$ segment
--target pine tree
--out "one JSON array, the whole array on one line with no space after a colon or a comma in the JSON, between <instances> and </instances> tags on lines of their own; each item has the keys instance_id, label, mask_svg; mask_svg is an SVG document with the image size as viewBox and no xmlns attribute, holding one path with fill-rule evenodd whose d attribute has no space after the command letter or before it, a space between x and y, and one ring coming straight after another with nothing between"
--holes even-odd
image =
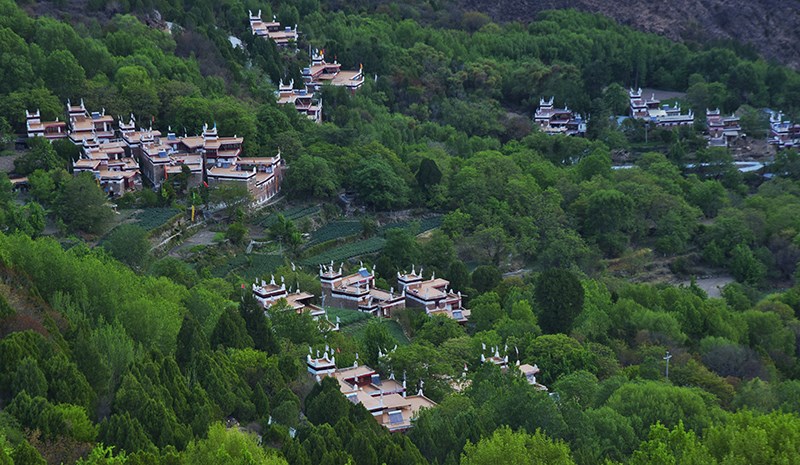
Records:
<instances>
[{"instance_id":1,"label":"pine tree","mask_svg":"<svg viewBox=\"0 0 800 465\"><path fill-rule=\"evenodd\" d=\"M256 349L272 354L277 353L278 349L274 334L269 321L264 314L264 310L252 294L246 292L239 306L239 312L244 321L248 333L252 339Z\"/></svg>"},{"instance_id":2,"label":"pine tree","mask_svg":"<svg viewBox=\"0 0 800 465\"><path fill-rule=\"evenodd\" d=\"M211 336L211 346L216 347L221 346L233 348L252 348L254 345L253 340L247 331L245 323L238 311L229 307L220 317Z\"/></svg>"},{"instance_id":3,"label":"pine tree","mask_svg":"<svg viewBox=\"0 0 800 465\"><path fill-rule=\"evenodd\" d=\"M12 396L24 390L32 397L41 396L46 398L48 390L48 384L43 372L39 367L35 359L26 356L22 361L17 369L12 382Z\"/></svg>"},{"instance_id":4,"label":"pine tree","mask_svg":"<svg viewBox=\"0 0 800 465\"><path fill-rule=\"evenodd\" d=\"M190 373L196 357L198 353L209 350L209 345L208 341L196 319L192 315L187 313L184 317L182 325L177 337L177 346L175 356L175 360L184 373Z\"/></svg>"}]
</instances>

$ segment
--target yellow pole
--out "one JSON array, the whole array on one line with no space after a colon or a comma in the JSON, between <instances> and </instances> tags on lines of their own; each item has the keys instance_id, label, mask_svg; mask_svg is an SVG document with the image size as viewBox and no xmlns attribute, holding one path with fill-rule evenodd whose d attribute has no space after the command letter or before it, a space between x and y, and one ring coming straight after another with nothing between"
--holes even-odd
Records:
<instances>
[{"instance_id":1,"label":"yellow pole","mask_svg":"<svg viewBox=\"0 0 800 465\"><path fill-rule=\"evenodd\" d=\"M192 205L191 221L194 222L195 218L195 205Z\"/></svg>"}]
</instances>

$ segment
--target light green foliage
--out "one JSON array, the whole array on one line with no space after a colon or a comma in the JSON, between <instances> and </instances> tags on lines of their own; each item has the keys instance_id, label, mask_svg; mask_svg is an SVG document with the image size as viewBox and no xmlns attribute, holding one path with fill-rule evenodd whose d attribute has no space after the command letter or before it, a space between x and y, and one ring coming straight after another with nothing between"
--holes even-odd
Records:
<instances>
[{"instance_id":1,"label":"light green foliage","mask_svg":"<svg viewBox=\"0 0 800 465\"><path fill-rule=\"evenodd\" d=\"M114 449L110 446L104 446L101 444L97 444L89 453L87 457L78 459L77 465L123 465L128 463L127 455L123 452L114 455Z\"/></svg>"},{"instance_id":2,"label":"light green foliage","mask_svg":"<svg viewBox=\"0 0 800 465\"><path fill-rule=\"evenodd\" d=\"M205 465L232 465L244 463L251 463L257 465L279 465L287 463L284 459L270 454L256 443L255 435L241 432L236 429L226 429L221 423L214 423L208 430L208 438L196 441L192 441L184 454L183 463Z\"/></svg>"},{"instance_id":3,"label":"light green foliage","mask_svg":"<svg viewBox=\"0 0 800 465\"><path fill-rule=\"evenodd\" d=\"M629 463L639 465L659 463L678 463L692 465L710 464L715 463L708 450L698 439L694 432L684 430L684 423L680 422L671 430L659 423L650 428L648 440L642 443L638 450L634 452Z\"/></svg>"},{"instance_id":4,"label":"light green foliage","mask_svg":"<svg viewBox=\"0 0 800 465\"><path fill-rule=\"evenodd\" d=\"M288 172L286 181L287 187L292 194L299 198L306 198L310 197L314 198L325 199L333 197L338 189L339 185L339 180L336 173L331 165L326 159L309 155L301 155L297 160L293 162L291 168ZM314 173L314 176L308 176L308 173Z\"/></svg>"},{"instance_id":5,"label":"light green foliage","mask_svg":"<svg viewBox=\"0 0 800 465\"><path fill-rule=\"evenodd\" d=\"M714 419L719 417L720 412L715 400L712 396L697 388L685 388L672 386L660 382L648 381L625 384L618 388L605 404L631 420L632 426L640 438L645 436L651 425L660 422L669 427L676 425L682 420L688 429L699 430L709 425Z\"/></svg>"},{"instance_id":6,"label":"light green foliage","mask_svg":"<svg viewBox=\"0 0 800 465\"><path fill-rule=\"evenodd\" d=\"M430 317L429 321L425 322L416 335L420 339L425 340L437 346L450 339L459 337L465 334L463 328L459 323L452 319L439 315Z\"/></svg>"},{"instance_id":7,"label":"light green foliage","mask_svg":"<svg viewBox=\"0 0 800 465\"><path fill-rule=\"evenodd\" d=\"M55 200L57 192L55 183L52 175L49 173L41 169L37 169L28 176L28 180L30 187L30 193L33 198L44 205L48 205Z\"/></svg>"},{"instance_id":8,"label":"light green foliage","mask_svg":"<svg viewBox=\"0 0 800 465\"><path fill-rule=\"evenodd\" d=\"M147 262L149 257L151 245L147 238L145 230L138 226L129 224L123 224L116 228L104 239L103 246L112 256L129 266L137 270L141 269Z\"/></svg>"},{"instance_id":9,"label":"light green foliage","mask_svg":"<svg viewBox=\"0 0 800 465\"><path fill-rule=\"evenodd\" d=\"M504 316L504 312L501 307L499 296L493 292L489 292L471 300L471 312L472 310L471 320L475 325L476 329L480 331L485 330L489 330Z\"/></svg>"},{"instance_id":10,"label":"light green foliage","mask_svg":"<svg viewBox=\"0 0 800 465\"><path fill-rule=\"evenodd\" d=\"M739 244L732 249L731 256L731 261L730 263L731 271L736 279L741 282L751 284L759 284L766 273L766 269L764 265L756 259L751 249L746 244Z\"/></svg>"},{"instance_id":11,"label":"light green foliage","mask_svg":"<svg viewBox=\"0 0 800 465\"><path fill-rule=\"evenodd\" d=\"M800 75L729 45L679 44L629 29L608 19L571 11L544 12L531 24L492 24L484 15L439 2L283 2L273 8L282 24L302 28L298 54L282 52L271 41L249 34L244 18L249 8L271 18L270 6L232 2L158 0L155 5L89 0L89 12L123 12L105 22L73 26L47 15L32 17L10 0L0 2L0 145L25 132L25 110L40 110L44 121L63 118L65 98L84 98L88 110L137 117L137 126L193 135L206 123L216 124L221 136L242 136L246 156L281 155L287 163L284 191L299 197L333 198L341 188L357 194L357 204L376 210L407 208L421 223L354 224L366 239L305 254L302 236L321 208L302 204L261 222L281 244L281 255L236 256L220 267L210 247L198 262L198 272L165 259L143 277L80 242L26 239L43 232L46 211L36 202L22 206L0 173L0 294L8 304L0 320L0 437L0 462L42 462L22 432L37 428L41 436L30 442L57 463L50 449L90 450L81 463L279 463L275 448L294 464L448 464L496 462L531 463L793 463L798 404L797 319L800 306L796 288L758 302L764 286L794 280L800 249L800 193L796 152L778 153L771 181L738 172L728 151L707 148L695 128L647 131L642 123L628 120L617 130L608 116L627 112L626 84L687 91L686 103L700 116L706 107L740 111L749 139L764 128L762 106L797 113ZM474 315L467 327L409 310L401 318L416 339L377 361L376 354L402 336L395 322L351 324L355 332L321 334L316 321L287 310L284 301L269 310L269 321L252 299L241 299L239 280L284 275L288 287L320 295L316 265L382 252L373 260L388 285L399 271L420 264L466 294ZM335 347L340 367L353 364L357 352L384 375L407 373L410 394L420 387L441 405L421 413L409 435L389 435L362 407L350 405L332 379L312 388L302 362L308 345L318 348ZM73 143L40 140L17 161L20 174L30 174L31 195L72 231L102 234L110 216L109 201L90 175L73 177L61 168L78 154ZM348 70L363 62L367 82L353 95L341 88L324 88L325 122L319 125L274 101L274 83L291 78L299 88L307 46L324 48ZM733 273L744 285L726 290L723 299L708 299L694 284L685 289L627 283L628 258L651 257L667 262L679 255L687 275L712 266ZM586 139L531 132L530 114L540 97L550 97L592 118ZM531 387L511 366L509 373L479 362L481 342L508 350L511 359L538 365L552 397ZM221 187L202 200L223 207L236 222L228 238L241 242L245 194ZM137 196L143 205L181 204L184 189L179 176L174 186ZM262 431L265 448L237 429L212 424L231 414L243 423L276 421ZM134 219L144 230L156 229L180 210L148 209ZM170 34L132 16L150 8L178 26ZM124 238L113 255L143 269L144 254ZM637 155L633 169L610 170L620 147ZM565 270L543 299L537 277L552 275L554 267ZM674 353L669 383L642 380L662 378L664 349ZM287 254L313 272L279 266ZM532 276L502 280L502 272L531 269ZM322 208L325 222L339 213L329 201ZM720 413L724 408L788 414ZM318 231L311 244L324 241L333 226ZM452 380L472 385L452 396ZM244 48L230 48L228 35L242 38ZM695 162L694 173L684 177L682 161ZM414 237L440 224L443 232ZM299 427L297 439L288 438L288 426ZM234 280L203 279L208 272Z\"/></svg>"},{"instance_id":12,"label":"light green foliage","mask_svg":"<svg viewBox=\"0 0 800 465\"><path fill-rule=\"evenodd\" d=\"M92 320L103 318L107 321L118 320L134 340L160 348L166 352L172 351L181 320L181 300L185 293L185 289L162 278L139 277L122 265L107 262L91 253L79 255L73 252L66 252L54 241L44 239L36 241L20 236L0 237L3 249L7 251L8 263L26 272L42 295L50 296L54 305L58 308L57 295L77 303L79 308Z\"/></svg>"},{"instance_id":13,"label":"light green foliage","mask_svg":"<svg viewBox=\"0 0 800 465\"><path fill-rule=\"evenodd\" d=\"M578 370L596 371L596 355L586 348L576 340L562 334L540 336L534 339L527 349L526 354L529 359L528 363L535 363L547 370L539 376L544 384L548 384L562 376Z\"/></svg>"},{"instance_id":14,"label":"light green foliage","mask_svg":"<svg viewBox=\"0 0 800 465\"><path fill-rule=\"evenodd\" d=\"M381 320L371 320L367 325L362 335L362 344L364 348L362 355L366 364L373 366L377 365L380 361L378 357L379 352L385 353L392 349L398 343L391 335L386 325Z\"/></svg>"},{"instance_id":15,"label":"light green foliage","mask_svg":"<svg viewBox=\"0 0 800 465\"><path fill-rule=\"evenodd\" d=\"M409 200L410 190L405 182L385 159L376 156L365 159L360 163L353 174L353 184L359 195L365 203L378 210L386 210L405 206Z\"/></svg>"},{"instance_id":16,"label":"light green foliage","mask_svg":"<svg viewBox=\"0 0 800 465\"><path fill-rule=\"evenodd\" d=\"M476 444L469 443L465 446L460 463L464 465L518 464L569 465L574 464L570 456L569 447L562 442L555 442L538 430L532 435L527 434L523 431L514 433L509 427L497 429L492 436L482 440Z\"/></svg>"},{"instance_id":17,"label":"light green foliage","mask_svg":"<svg viewBox=\"0 0 800 465\"><path fill-rule=\"evenodd\" d=\"M0 435L0 464L5 465L15 465L12 457L13 449L8 443L4 435Z\"/></svg>"}]
</instances>

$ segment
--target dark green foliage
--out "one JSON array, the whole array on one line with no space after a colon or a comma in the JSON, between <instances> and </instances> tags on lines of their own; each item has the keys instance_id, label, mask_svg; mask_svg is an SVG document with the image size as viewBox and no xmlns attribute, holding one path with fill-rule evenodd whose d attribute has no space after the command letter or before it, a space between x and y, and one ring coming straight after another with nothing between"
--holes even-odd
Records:
<instances>
[{"instance_id":1,"label":"dark green foliage","mask_svg":"<svg viewBox=\"0 0 800 465\"><path fill-rule=\"evenodd\" d=\"M101 231L110 219L113 213L106 203L107 198L90 173L82 173L72 178L67 179L56 201L56 212L59 218L73 230L91 233L97 233Z\"/></svg>"},{"instance_id":2,"label":"dark green foliage","mask_svg":"<svg viewBox=\"0 0 800 465\"><path fill-rule=\"evenodd\" d=\"M194 368L196 360L200 353L209 350L209 343L207 338L203 332L202 328L197 322L194 316L186 314L177 337L177 346L175 355L175 359L179 367L185 372L192 370Z\"/></svg>"},{"instance_id":3,"label":"dark green foliage","mask_svg":"<svg viewBox=\"0 0 800 465\"><path fill-rule=\"evenodd\" d=\"M155 447L145 432L141 424L136 418L132 418L127 411L122 414L115 414L106 419L100 424L99 439L105 444L115 446L118 450L122 450L130 453L142 451L152 451Z\"/></svg>"},{"instance_id":4,"label":"dark green foliage","mask_svg":"<svg viewBox=\"0 0 800 465\"><path fill-rule=\"evenodd\" d=\"M323 423L334 424L341 419L348 417L351 406L350 402L341 394L338 382L333 378L327 377L318 385L312 391L306 399L306 409L309 420L313 423L318 425Z\"/></svg>"},{"instance_id":5,"label":"dark green foliage","mask_svg":"<svg viewBox=\"0 0 800 465\"><path fill-rule=\"evenodd\" d=\"M391 335L386 325L381 320L371 320L367 325L363 333L362 342L364 349L363 357L366 364L376 366L379 361L378 356L379 352L386 353L398 343Z\"/></svg>"},{"instance_id":6,"label":"dark green foliage","mask_svg":"<svg viewBox=\"0 0 800 465\"><path fill-rule=\"evenodd\" d=\"M21 441L14 449L10 456L15 465L46 465L47 461L42 456L28 441Z\"/></svg>"},{"instance_id":7,"label":"dark green foliage","mask_svg":"<svg viewBox=\"0 0 800 465\"><path fill-rule=\"evenodd\" d=\"M389 262L403 270L408 270L420 260L420 249L413 234L406 229L392 228L385 233L386 239L382 256L385 256ZM391 276L392 280L395 277Z\"/></svg>"},{"instance_id":8,"label":"dark green foliage","mask_svg":"<svg viewBox=\"0 0 800 465\"><path fill-rule=\"evenodd\" d=\"M505 314L501 306L499 296L493 292L489 292L471 300L470 304L472 308L472 315L470 319L478 331L488 330L492 328Z\"/></svg>"},{"instance_id":9,"label":"dark green foliage","mask_svg":"<svg viewBox=\"0 0 800 465\"><path fill-rule=\"evenodd\" d=\"M243 245L247 239L248 231L246 227L240 222L237 222L230 225L225 233L225 238L235 245Z\"/></svg>"},{"instance_id":10,"label":"dark green foliage","mask_svg":"<svg viewBox=\"0 0 800 465\"><path fill-rule=\"evenodd\" d=\"M48 393L47 398L55 402L62 403L69 403L80 406L91 412L96 396L92 390L86 378L74 362L70 360L64 355L58 355L52 357L44 364L43 369L48 381Z\"/></svg>"},{"instance_id":11,"label":"dark green foliage","mask_svg":"<svg viewBox=\"0 0 800 465\"><path fill-rule=\"evenodd\" d=\"M31 397L46 397L48 390L47 381L44 374L34 358L27 357L20 362L12 381L11 388L12 396L13 396L25 390Z\"/></svg>"},{"instance_id":12,"label":"dark green foliage","mask_svg":"<svg viewBox=\"0 0 800 465\"><path fill-rule=\"evenodd\" d=\"M245 321L237 310L232 308L227 308L221 315L210 337L210 345L215 348L219 346L234 348L244 348L253 347L254 343L252 338L248 333Z\"/></svg>"},{"instance_id":13,"label":"dark green foliage","mask_svg":"<svg viewBox=\"0 0 800 465\"><path fill-rule=\"evenodd\" d=\"M425 340L437 346L450 339L465 335L463 327L454 320L443 316L432 316L415 335L420 339Z\"/></svg>"},{"instance_id":14,"label":"dark green foliage","mask_svg":"<svg viewBox=\"0 0 800 465\"><path fill-rule=\"evenodd\" d=\"M189 265L185 262L175 258L167 256L153 263L150 268L149 272L155 276L163 276L168 278L175 283L183 285L187 287L192 287L199 279L196 271Z\"/></svg>"},{"instance_id":15,"label":"dark green foliage","mask_svg":"<svg viewBox=\"0 0 800 465\"><path fill-rule=\"evenodd\" d=\"M427 191L442 180L442 173L435 161L429 158L424 158L420 164L419 168L415 176L418 184L423 190Z\"/></svg>"},{"instance_id":16,"label":"dark green foliage","mask_svg":"<svg viewBox=\"0 0 800 465\"><path fill-rule=\"evenodd\" d=\"M353 175L353 184L361 199L368 205L379 210L386 210L404 207L409 202L410 189L402 178L393 170L391 165L383 159L377 156L364 159L357 167Z\"/></svg>"},{"instance_id":17,"label":"dark green foliage","mask_svg":"<svg viewBox=\"0 0 800 465\"><path fill-rule=\"evenodd\" d=\"M66 162L60 158L51 144L45 138L34 138L29 142L30 150L24 155L18 158L14 162L14 171L18 174L24 176L34 172L39 169L47 171L66 167Z\"/></svg>"},{"instance_id":18,"label":"dark green foliage","mask_svg":"<svg viewBox=\"0 0 800 465\"><path fill-rule=\"evenodd\" d=\"M492 290L502 281L502 275L500 271L496 266L489 265L478 266L472 273L471 278L472 287L476 289L481 294Z\"/></svg>"},{"instance_id":19,"label":"dark green foliage","mask_svg":"<svg viewBox=\"0 0 800 465\"><path fill-rule=\"evenodd\" d=\"M778 153L770 182L738 172L729 151L704 149L705 141L691 129L655 130L633 120L616 129L609 117L627 111L627 84L688 91L684 103L700 115L706 107L740 111L749 138L765 130L762 106L797 113L799 76L732 45L680 44L637 32L603 18L570 11L547 12L530 24L491 24L482 13L463 11L453 2L282 2L274 5L158 2L151 4L90 0L88 10L124 13L102 22L72 27L51 17L69 18L60 2L43 6L46 14L33 19L10 0L0 0L0 144L9 147L9 131L25 132L25 110L40 109L44 121L63 116L63 99L85 97L88 109L138 117L137 125L191 134L216 121L222 135L244 136L246 156L282 154L287 163L284 192L300 198L333 199L341 188L357 194L355 206L377 210L407 208L412 219L377 225L370 219L332 235L339 222L317 230L311 244L363 233L366 239L308 253L299 260L311 266L373 253L380 277L391 285L397 272L421 265L471 297L472 321L466 328L419 310L399 314L415 339L378 361L377 352L393 348L396 322L372 322L353 333L323 334L311 317L288 311L282 301L265 315L247 291L232 298L232 282L206 278L209 272L239 284L275 271L287 255L303 255L302 223L315 224L321 207L303 205L266 217L262 223L281 244L280 254L239 255L219 264L205 255L198 271L172 258L155 263L144 277L80 243L28 239L43 232L46 212L38 203L19 204L5 175L0 179L0 273L3 279L0 306L0 461L42 462L24 439L23 430L40 429L30 442L55 463L51 448L86 450L84 462L176 463L279 462L265 453L280 448L290 463L447 464L530 460L547 451L563 463L569 455L577 463L794 463L797 432L797 318L800 302L796 288L766 296L757 286L791 282L800 259L796 154ZM384 375L407 373L410 395L424 381L426 395L442 403L420 414L409 435L389 435L363 407L351 405L331 378L312 388L302 360L308 346L328 343L351 364L356 351ZM61 169L78 154L72 142L35 140L17 163L21 174L29 170L30 195L72 230L100 234L111 215L107 198L90 175L73 177ZM318 125L274 102L274 83L292 77L299 88L307 47L323 47L349 70L363 61L367 82L354 96L340 88L324 88L326 123ZM631 284L617 279L648 271L651 259L679 255L687 275L711 265L733 273L745 286L726 288L722 299L708 299L695 283L685 289ZM549 95L592 118L587 139L530 133L530 113L540 97ZM256 7L303 31L296 55L250 34L244 15ZM204 203L224 205L231 220L230 242L242 244L244 191L200 188ZM122 200L127 207L179 205L189 182L184 171L158 193L149 191ZM209 425L230 415L246 423L275 421L264 433L266 450L233 429ZM156 230L183 210L146 208L132 219L144 231ZM507 372L478 363L482 341L511 357ZM517 360L541 367L537 380L547 385L552 397L529 386L513 366ZM125 239L112 255L142 269L146 255ZM154 9L179 27L169 34L136 20ZM632 169L611 171L612 150L627 149L636 159ZM534 282L501 274L520 269L545 270ZM664 350L672 351L670 382L663 381ZM339 210L331 201L322 208L327 223ZM674 164L682 160L698 162L688 174ZM790 414L724 413L721 408ZM241 37L245 48L231 48L228 36ZM550 268L579 270L586 279ZM455 395L451 385L472 386ZM416 236L441 224L441 232ZM478 267L471 278L464 261Z\"/></svg>"},{"instance_id":20,"label":"dark green foliage","mask_svg":"<svg viewBox=\"0 0 800 465\"><path fill-rule=\"evenodd\" d=\"M320 337L318 326L316 322L307 313L299 314L295 313L291 308L286 308L280 300L268 310L277 338L285 338L296 344L314 344Z\"/></svg>"},{"instance_id":21,"label":"dark green foliage","mask_svg":"<svg viewBox=\"0 0 800 465\"><path fill-rule=\"evenodd\" d=\"M103 247L115 258L135 269L141 269L148 261L151 245L147 238L147 234L145 230L137 225L123 224L113 230L103 241Z\"/></svg>"},{"instance_id":22,"label":"dark green foliage","mask_svg":"<svg viewBox=\"0 0 800 465\"><path fill-rule=\"evenodd\" d=\"M574 320L582 312L584 301L584 290L580 282L574 274L568 271L559 269L551 269L539 275L536 280L534 296L539 317L539 323L544 331L548 333L568 333Z\"/></svg>"},{"instance_id":23,"label":"dark green foliage","mask_svg":"<svg viewBox=\"0 0 800 465\"><path fill-rule=\"evenodd\" d=\"M304 199L309 197L313 198L324 199L332 198L336 193L339 187L339 180L336 173L330 163L324 158L307 155L302 155L297 160L292 163L292 169L288 171L286 183L288 188L293 196ZM314 173L314 176L308 176L308 173Z\"/></svg>"},{"instance_id":24,"label":"dark green foliage","mask_svg":"<svg viewBox=\"0 0 800 465\"><path fill-rule=\"evenodd\" d=\"M269 321L264 314L264 309L253 296L251 293L246 293L243 297L239 305L239 311L244 321L247 331L254 343L254 347L259 350L272 354L277 353L278 349L273 329Z\"/></svg>"}]
</instances>

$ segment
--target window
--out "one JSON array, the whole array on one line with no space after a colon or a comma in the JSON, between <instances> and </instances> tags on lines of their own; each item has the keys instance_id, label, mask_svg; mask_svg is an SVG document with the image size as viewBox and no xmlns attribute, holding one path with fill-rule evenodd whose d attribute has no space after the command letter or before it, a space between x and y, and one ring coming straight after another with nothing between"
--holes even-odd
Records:
<instances>
[{"instance_id":1,"label":"window","mask_svg":"<svg viewBox=\"0 0 800 465\"><path fill-rule=\"evenodd\" d=\"M389 420L390 424L394 425L403 423L402 411L396 410L398 411L395 411L389 412Z\"/></svg>"}]
</instances>

